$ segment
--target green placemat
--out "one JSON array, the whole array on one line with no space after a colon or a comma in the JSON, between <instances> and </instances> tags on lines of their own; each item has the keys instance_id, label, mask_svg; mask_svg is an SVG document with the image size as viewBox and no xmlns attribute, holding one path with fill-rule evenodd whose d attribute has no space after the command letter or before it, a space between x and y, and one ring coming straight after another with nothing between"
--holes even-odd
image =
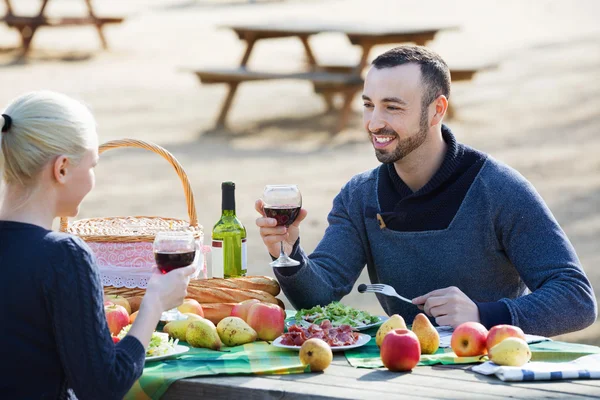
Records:
<instances>
[{"instance_id":1,"label":"green placemat","mask_svg":"<svg viewBox=\"0 0 600 400\"><path fill-rule=\"evenodd\" d=\"M600 347L556 341L548 341L529 345L532 352L532 361L562 362L567 361L571 361L585 355L600 353ZM370 342L362 347L346 351L345 354L347 361L353 366L359 368L378 368L383 367L379 350L375 342L375 338L372 337ZM468 357L457 357L450 348L440 348L434 355L422 355L418 365L451 364L463 364L483 362L488 360L486 356Z\"/></svg>"},{"instance_id":2,"label":"green placemat","mask_svg":"<svg viewBox=\"0 0 600 400\"><path fill-rule=\"evenodd\" d=\"M198 376L226 374L288 374L310 372L310 368L301 364L297 352L279 348L272 346L266 342L255 342L246 345L233 347L223 347L221 351L216 351L198 348L190 348L190 351L176 358L160 361L147 363L144 369L143 374L125 397L125 399L157 399L161 397L172 383L179 379ZM182 345L188 345L183 341Z\"/></svg>"},{"instance_id":3,"label":"green placemat","mask_svg":"<svg viewBox=\"0 0 600 400\"><path fill-rule=\"evenodd\" d=\"M358 348L346 351L345 354L347 360L353 367L362 368L379 368L383 366L380 356L380 351L373 336L370 341L365 345ZM446 349L440 348L435 354L429 355L422 355L418 365L453 364L475 363L480 361L481 357L457 357L451 349Z\"/></svg>"}]
</instances>

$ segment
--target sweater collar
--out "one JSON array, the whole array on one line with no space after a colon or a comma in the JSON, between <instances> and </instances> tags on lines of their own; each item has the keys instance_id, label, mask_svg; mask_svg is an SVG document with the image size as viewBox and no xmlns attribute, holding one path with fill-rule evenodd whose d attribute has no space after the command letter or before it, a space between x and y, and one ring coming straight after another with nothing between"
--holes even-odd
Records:
<instances>
[{"instance_id":1,"label":"sweater collar","mask_svg":"<svg viewBox=\"0 0 600 400\"><path fill-rule=\"evenodd\" d=\"M446 125L442 125L442 136L447 145L447 149L442 164L430 180L418 191L413 193L401 178L396 171L393 163L387 164L389 174L395 189L403 198L407 196L418 196L426 194L434 190L447 180L453 174L460 162L464 153L464 149L457 142L452 132Z\"/></svg>"}]
</instances>

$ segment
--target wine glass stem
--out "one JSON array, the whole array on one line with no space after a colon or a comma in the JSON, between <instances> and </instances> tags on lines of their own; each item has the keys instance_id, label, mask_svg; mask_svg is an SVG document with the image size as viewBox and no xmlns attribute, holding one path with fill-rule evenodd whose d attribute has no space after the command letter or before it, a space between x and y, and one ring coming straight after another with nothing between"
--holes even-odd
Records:
<instances>
[{"instance_id":1,"label":"wine glass stem","mask_svg":"<svg viewBox=\"0 0 600 400\"><path fill-rule=\"evenodd\" d=\"M285 258L286 256L284 249L284 242L282 242L284 241L280 242L280 258Z\"/></svg>"}]
</instances>

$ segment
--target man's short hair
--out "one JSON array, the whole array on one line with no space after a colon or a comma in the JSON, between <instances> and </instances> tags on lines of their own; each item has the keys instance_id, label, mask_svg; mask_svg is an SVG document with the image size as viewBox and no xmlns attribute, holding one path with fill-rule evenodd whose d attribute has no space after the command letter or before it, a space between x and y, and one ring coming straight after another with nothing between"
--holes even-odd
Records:
<instances>
[{"instance_id":1,"label":"man's short hair","mask_svg":"<svg viewBox=\"0 0 600 400\"><path fill-rule=\"evenodd\" d=\"M422 81L424 86L422 106L426 107L434 101L440 95L444 95L448 100L450 95L450 87L451 81L449 68L445 62L438 54L423 46L403 45L390 50L378 56L371 64L378 69L390 68L409 63L414 63L420 66Z\"/></svg>"}]
</instances>

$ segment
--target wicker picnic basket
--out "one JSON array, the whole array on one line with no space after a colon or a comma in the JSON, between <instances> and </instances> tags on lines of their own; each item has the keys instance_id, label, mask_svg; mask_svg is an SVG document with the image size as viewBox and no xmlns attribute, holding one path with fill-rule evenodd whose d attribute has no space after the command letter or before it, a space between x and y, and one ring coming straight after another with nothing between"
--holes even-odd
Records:
<instances>
[{"instance_id":1,"label":"wicker picnic basket","mask_svg":"<svg viewBox=\"0 0 600 400\"><path fill-rule=\"evenodd\" d=\"M95 254L103 285L105 294L116 294L127 297L143 295L152 269L155 264L152 246L156 233L160 231L188 231L193 233L199 248L203 249L203 228L198 223L194 197L189 180L181 164L165 149L155 144L138 140L124 139L107 142L99 147L100 154L110 149L131 147L149 150L163 157L173 166L182 183L186 200L189 221L172 218L141 216L92 218L75 221L69 224L68 219L63 217L60 221L60 230L81 237L90 247ZM196 254L194 263L197 267L197 276L206 278L206 267L202 250Z\"/></svg>"}]
</instances>

